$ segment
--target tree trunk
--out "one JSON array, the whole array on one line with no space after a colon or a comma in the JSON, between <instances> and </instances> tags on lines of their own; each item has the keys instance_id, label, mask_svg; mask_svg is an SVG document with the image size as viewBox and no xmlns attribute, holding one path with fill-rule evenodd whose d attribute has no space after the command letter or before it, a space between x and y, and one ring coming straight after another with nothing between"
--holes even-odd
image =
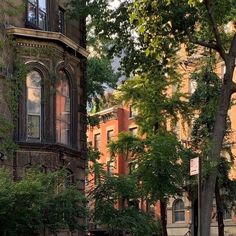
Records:
<instances>
[{"instance_id":1,"label":"tree trunk","mask_svg":"<svg viewBox=\"0 0 236 236\"><path fill-rule=\"evenodd\" d=\"M226 130L226 122L228 110L230 106L231 96L231 85L233 74L234 65L233 67L230 60L226 66L226 74L225 74L220 95L218 108L217 111L212 140L211 150L209 152L207 159L210 163L211 168L207 174L203 182L201 197L202 197L201 214L201 231L199 236L210 236L210 231L211 219L213 198L215 190L215 186L217 173L217 162L219 159L224 137Z\"/></svg>"},{"instance_id":2,"label":"tree trunk","mask_svg":"<svg viewBox=\"0 0 236 236\"><path fill-rule=\"evenodd\" d=\"M218 229L218 236L224 236L224 226L223 215L222 200L220 195L219 184L218 179L216 179L215 191L215 195L217 211L217 215Z\"/></svg>"},{"instance_id":3,"label":"tree trunk","mask_svg":"<svg viewBox=\"0 0 236 236\"><path fill-rule=\"evenodd\" d=\"M162 232L162 236L168 236L167 229L167 219L166 212L167 206L166 201L161 200L160 203L161 218Z\"/></svg>"}]
</instances>

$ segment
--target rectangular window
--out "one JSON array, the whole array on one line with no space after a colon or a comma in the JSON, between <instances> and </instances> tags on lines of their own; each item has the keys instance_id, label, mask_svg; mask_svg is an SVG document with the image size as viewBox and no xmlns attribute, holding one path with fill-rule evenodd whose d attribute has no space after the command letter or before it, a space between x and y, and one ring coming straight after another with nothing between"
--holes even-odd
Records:
<instances>
[{"instance_id":1,"label":"rectangular window","mask_svg":"<svg viewBox=\"0 0 236 236\"><path fill-rule=\"evenodd\" d=\"M112 130L108 130L107 133L107 144L111 143L109 142L112 141L114 135L114 131Z\"/></svg>"},{"instance_id":2,"label":"rectangular window","mask_svg":"<svg viewBox=\"0 0 236 236\"><path fill-rule=\"evenodd\" d=\"M137 131L138 131L137 127L133 127L135 128L130 128L129 130L133 136L137 136Z\"/></svg>"},{"instance_id":3,"label":"rectangular window","mask_svg":"<svg viewBox=\"0 0 236 236\"><path fill-rule=\"evenodd\" d=\"M113 161L108 161L107 164L107 171L109 176L112 176L114 172L115 166L115 162Z\"/></svg>"},{"instance_id":4,"label":"rectangular window","mask_svg":"<svg viewBox=\"0 0 236 236\"><path fill-rule=\"evenodd\" d=\"M138 115L138 111L137 108L136 108L132 105L130 105L129 108L129 117L132 118L136 117Z\"/></svg>"},{"instance_id":5,"label":"rectangular window","mask_svg":"<svg viewBox=\"0 0 236 236\"><path fill-rule=\"evenodd\" d=\"M101 139L101 135L99 134L95 134L94 137L94 145L95 149L100 150Z\"/></svg>"},{"instance_id":6,"label":"rectangular window","mask_svg":"<svg viewBox=\"0 0 236 236\"><path fill-rule=\"evenodd\" d=\"M27 9L27 21L30 26L44 30L48 29L47 28L47 22L46 11L47 13L46 6L46 0L28 0Z\"/></svg>"},{"instance_id":7,"label":"rectangular window","mask_svg":"<svg viewBox=\"0 0 236 236\"><path fill-rule=\"evenodd\" d=\"M59 7L58 16L58 31L63 34L65 33L65 29L64 18L64 13L65 13L64 9L63 9Z\"/></svg>"}]
</instances>

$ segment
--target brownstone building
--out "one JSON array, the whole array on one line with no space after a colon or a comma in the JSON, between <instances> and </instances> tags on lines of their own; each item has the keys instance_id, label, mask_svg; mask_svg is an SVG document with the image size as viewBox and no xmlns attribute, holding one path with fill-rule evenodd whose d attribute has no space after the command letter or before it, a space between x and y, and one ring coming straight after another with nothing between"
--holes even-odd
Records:
<instances>
[{"instance_id":1,"label":"brownstone building","mask_svg":"<svg viewBox=\"0 0 236 236\"><path fill-rule=\"evenodd\" d=\"M70 1L64 0L21 0L9 1L1 2L1 7L12 11L19 7L16 14L8 14L8 11L1 13L3 31L12 41L9 47L9 55L3 59L5 63L2 70L0 81L0 114L7 120L12 120L15 126L14 133L14 141L19 145L13 158L2 159L0 164L13 167L13 178L19 178L30 165L39 165L44 172L56 170L64 166L68 171L71 180L80 190L84 189L86 153L86 100L85 95L86 73L86 60L88 53L85 48L86 39L85 34L85 19L71 20L66 16L66 4ZM27 68L20 89L16 118L14 119L4 95L7 91L3 84L5 78L21 72L23 67ZM5 137L0 137L2 143Z\"/></svg>"}]
</instances>

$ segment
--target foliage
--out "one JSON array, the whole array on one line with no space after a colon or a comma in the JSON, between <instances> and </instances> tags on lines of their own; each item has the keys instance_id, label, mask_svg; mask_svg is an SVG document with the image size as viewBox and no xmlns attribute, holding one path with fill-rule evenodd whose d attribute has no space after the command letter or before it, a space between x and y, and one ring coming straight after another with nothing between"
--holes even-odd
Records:
<instances>
[{"instance_id":1,"label":"foliage","mask_svg":"<svg viewBox=\"0 0 236 236\"><path fill-rule=\"evenodd\" d=\"M137 205L142 196L142 191L140 191L139 186L136 180L129 176L106 176L104 180L101 184L96 187L93 197L95 204L93 219L101 225L105 226L105 228L112 234L110 235L115 235L120 232L128 232L132 234L137 236L146 235L160 235L160 226L158 222L154 220L151 216L145 213L138 209ZM120 203L124 207L117 208Z\"/></svg>"},{"instance_id":2,"label":"foliage","mask_svg":"<svg viewBox=\"0 0 236 236\"><path fill-rule=\"evenodd\" d=\"M0 114L0 149L7 157L11 157L17 148L17 146L14 142L12 138L13 134L14 126L18 116L18 109L19 97L21 93L23 83L25 79L26 71L26 67L16 58L13 59L13 55L15 47L14 41L13 41L11 36L7 35L6 31L7 17L20 14L24 8L23 4L20 6L12 0L6 0L2 4L0 12L0 20L1 24L0 31L0 51L1 55L0 57L1 89L2 93L0 99L1 104L3 109L5 105L5 111L3 110L3 114ZM16 65L15 66L15 73L12 73L13 69L12 64Z\"/></svg>"},{"instance_id":3,"label":"foliage","mask_svg":"<svg viewBox=\"0 0 236 236\"><path fill-rule=\"evenodd\" d=\"M94 112L98 111L101 105L101 101L106 99L105 94L105 90L113 88L115 89L118 78L118 74L114 72L111 65L111 61L104 57L93 56L88 59L88 63L87 65L88 67L87 72L88 70L87 90L88 104Z\"/></svg>"},{"instance_id":4,"label":"foliage","mask_svg":"<svg viewBox=\"0 0 236 236\"><path fill-rule=\"evenodd\" d=\"M57 172L44 174L34 170L27 172L23 179L18 182L13 181L8 171L7 171L2 168L0 170L0 218L2 223L0 229L1 235L36 235L45 228L47 228L51 231L54 232L59 229L64 228L72 230L82 229L82 225L79 224L79 220L85 213L85 199L79 191L73 187L66 188L58 188L65 175L61 172Z\"/></svg>"},{"instance_id":5,"label":"foliage","mask_svg":"<svg viewBox=\"0 0 236 236\"><path fill-rule=\"evenodd\" d=\"M121 65L128 76L139 75L124 86L122 91L126 101L131 101L140 111L140 115L137 119L138 124L148 136L168 126L164 121L171 119L175 123L179 114L189 116L185 106L181 106L185 101L182 95L178 93L171 97L167 90L172 85L178 85L178 75L177 71L179 62L186 59L188 63L198 63L198 69L203 65L198 57L209 57L209 53L205 53L205 48L214 53L214 58L222 60L227 68L223 79L223 83L216 85L212 95L217 96L208 104L211 106L201 106L203 112L198 120L199 123L194 132L198 135L207 137L207 148L202 151L208 159L208 172L204 179L203 191L204 207L202 211L202 230L201 235L208 236L211 216L213 196L218 164L227 122L227 112L230 106L231 95L236 92L236 86L232 79L235 66L236 51L235 20L235 14L236 8L235 1L229 0L224 1L216 0L191 0L187 1L183 0L150 1L144 0L124 1L114 10L108 7L108 1L103 0L103 4L96 12L88 7L97 2L95 1L88 1L86 14L90 15L90 23L94 30L94 36L109 41L111 45L108 49L108 55L121 55ZM212 91L211 86L216 77L211 70L203 73L207 79L212 80L207 87ZM204 89L202 94L200 102L207 103L209 98ZM189 57L178 52L185 47ZM206 143L203 138L201 145ZM172 82L168 81L169 77Z\"/></svg>"}]
</instances>

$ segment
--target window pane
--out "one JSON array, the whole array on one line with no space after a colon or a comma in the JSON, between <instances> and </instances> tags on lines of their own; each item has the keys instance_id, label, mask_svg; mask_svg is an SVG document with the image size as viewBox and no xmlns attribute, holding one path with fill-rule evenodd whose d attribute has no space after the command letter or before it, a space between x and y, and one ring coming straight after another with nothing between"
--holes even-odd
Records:
<instances>
[{"instance_id":1,"label":"window pane","mask_svg":"<svg viewBox=\"0 0 236 236\"><path fill-rule=\"evenodd\" d=\"M46 0L39 0L38 3L39 1L38 5L39 3L39 9L45 12L46 12Z\"/></svg>"},{"instance_id":2,"label":"window pane","mask_svg":"<svg viewBox=\"0 0 236 236\"><path fill-rule=\"evenodd\" d=\"M35 71L32 72L27 75L27 86L29 87L33 87L37 88L41 87L41 77L39 73Z\"/></svg>"},{"instance_id":3,"label":"window pane","mask_svg":"<svg viewBox=\"0 0 236 236\"><path fill-rule=\"evenodd\" d=\"M108 142L109 144L110 140L111 142L114 135L114 131L112 130L108 130L107 133L107 144Z\"/></svg>"},{"instance_id":4,"label":"window pane","mask_svg":"<svg viewBox=\"0 0 236 236\"><path fill-rule=\"evenodd\" d=\"M58 22L58 28L59 32L64 33L64 10L60 8L59 7L59 11L58 15L59 13L58 19L59 17Z\"/></svg>"},{"instance_id":5,"label":"window pane","mask_svg":"<svg viewBox=\"0 0 236 236\"><path fill-rule=\"evenodd\" d=\"M137 131L138 131L137 127L133 128L130 128L129 130L133 136L137 136Z\"/></svg>"},{"instance_id":6,"label":"window pane","mask_svg":"<svg viewBox=\"0 0 236 236\"><path fill-rule=\"evenodd\" d=\"M28 115L27 128L28 138L32 138L39 139L40 137L40 116L38 116Z\"/></svg>"},{"instance_id":7,"label":"window pane","mask_svg":"<svg viewBox=\"0 0 236 236\"><path fill-rule=\"evenodd\" d=\"M38 25L39 23L38 27L41 29L46 30L46 13L43 12L39 10L39 16L38 17L39 21Z\"/></svg>"},{"instance_id":8,"label":"window pane","mask_svg":"<svg viewBox=\"0 0 236 236\"><path fill-rule=\"evenodd\" d=\"M184 217L184 212L182 211L178 212L175 212L175 221L184 221L185 220Z\"/></svg>"},{"instance_id":9,"label":"window pane","mask_svg":"<svg viewBox=\"0 0 236 236\"><path fill-rule=\"evenodd\" d=\"M35 5L37 4L37 0L29 0L29 3L31 3Z\"/></svg>"},{"instance_id":10,"label":"window pane","mask_svg":"<svg viewBox=\"0 0 236 236\"><path fill-rule=\"evenodd\" d=\"M36 10L36 6L30 3L28 3L28 13L27 18L30 23L31 21L31 23L36 25L37 23Z\"/></svg>"},{"instance_id":11,"label":"window pane","mask_svg":"<svg viewBox=\"0 0 236 236\"><path fill-rule=\"evenodd\" d=\"M32 114L36 114L40 115L41 111L41 89L38 89L28 88L28 94L27 109L28 113Z\"/></svg>"},{"instance_id":12,"label":"window pane","mask_svg":"<svg viewBox=\"0 0 236 236\"><path fill-rule=\"evenodd\" d=\"M173 218L174 222L183 221L185 221L185 215L184 202L182 200L178 200L174 203L173 208L173 212L174 216Z\"/></svg>"},{"instance_id":13,"label":"window pane","mask_svg":"<svg viewBox=\"0 0 236 236\"><path fill-rule=\"evenodd\" d=\"M71 111L70 92L69 85L67 77L65 73L66 72L60 71L60 79L57 85L56 90L56 138L57 142L64 144L69 144L70 142L70 128L71 116L70 109Z\"/></svg>"},{"instance_id":14,"label":"window pane","mask_svg":"<svg viewBox=\"0 0 236 236\"><path fill-rule=\"evenodd\" d=\"M100 150L101 136L100 134L96 134L94 137L94 145L95 149Z\"/></svg>"},{"instance_id":15,"label":"window pane","mask_svg":"<svg viewBox=\"0 0 236 236\"><path fill-rule=\"evenodd\" d=\"M29 138L40 139L41 109L41 77L39 73L35 71L33 71L27 75L26 83L27 89L27 137Z\"/></svg>"}]
</instances>

